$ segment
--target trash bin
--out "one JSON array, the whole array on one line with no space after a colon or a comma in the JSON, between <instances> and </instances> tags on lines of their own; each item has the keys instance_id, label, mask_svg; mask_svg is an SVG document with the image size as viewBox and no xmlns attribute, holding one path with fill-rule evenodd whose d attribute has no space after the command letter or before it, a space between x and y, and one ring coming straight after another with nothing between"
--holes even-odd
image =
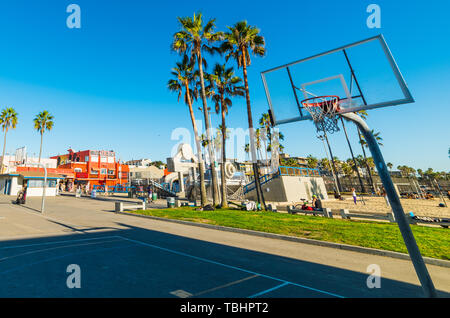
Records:
<instances>
[{"instance_id":1,"label":"trash bin","mask_svg":"<svg viewBox=\"0 0 450 318\"><path fill-rule=\"evenodd\" d=\"M157 199L157 193L153 192L152 195L152 201L156 201Z\"/></svg>"},{"instance_id":2,"label":"trash bin","mask_svg":"<svg viewBox=\"0 0 450 318\"><path fill-rule=\"evenodd\" d=\"M168 197L167 200L167 207L170 208L174 208L175 204L175 198L173 197Z\"/></svg>"},{"instance_id":3,"label":"trash bin","mask_svg":"<svg viewBox=\"0 0 450 318\"><path fill-rule=\"evenodd\" d=\"M96 190L92 190L91 193L91 198L96 198L96 193L97 195Z\"/></svg>"}]
</instances>

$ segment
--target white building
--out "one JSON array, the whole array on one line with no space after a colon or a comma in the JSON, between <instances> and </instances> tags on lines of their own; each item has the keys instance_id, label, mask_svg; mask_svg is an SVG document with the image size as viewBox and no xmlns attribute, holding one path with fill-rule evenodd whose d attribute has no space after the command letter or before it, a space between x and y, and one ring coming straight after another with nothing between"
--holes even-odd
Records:
<instances>
[{"instance_id":1,"label":"white building","mask_svg":"<svg viewBox=\"0 0 450 318\"><path fill-rule=\"evenodd\" d=\"M2 174L0 176L0 194L16 196L21 189L22 189L24 185L27 185L27 197L42 196L43 192L44 182L44 171L20 171L22 172ZM62 177L60 175L52 173L47 173L46 196L53 196L57 195L57 186L59 181Z\"/></svg>"},{"instance_id":2,"label":"white building","mask_svg":"<svg viewBox=\"0 0 450 318\"><path fill-rule=\"evenodd\" d=\"M5 155L3 162L3 173L12 173L17 171L16 167L37 167L37 163L39 162L39 158L31 157L26 157L18 160L17 155ZM48 168L57 168L57 160L48 158L41 158L40 163L45 165ZM0 163L2 159L2 156L0 156Z\"/></svg>"},{"instance_id":3,"label":"white building","mask_svg":"<svg viewBox=\"0 0 450 318\"><path fill-rule=\"evenodd\" d=\"M149 158L146 159L130 160L126 162L125 163L125 164L130 166L130 168L135 167L149 167L152 162Z\"/></svg>"}]
</instances>

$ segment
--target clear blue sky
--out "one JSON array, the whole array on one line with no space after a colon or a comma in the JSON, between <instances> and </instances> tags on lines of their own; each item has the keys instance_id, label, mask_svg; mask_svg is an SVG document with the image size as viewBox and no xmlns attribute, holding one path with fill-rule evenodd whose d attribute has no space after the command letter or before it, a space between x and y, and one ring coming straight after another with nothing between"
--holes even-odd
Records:
<instances>
[{"instance_id":1,"label":"clear blue sky","mask_svg":"<svg viewBox=\"0 0 450 318\"><path fill-rule=\"evenodd\" d=\"M227 1L227 7L221 2L209 1L77 0L18 0L12 1L0 0L0 107L13 106L19 114L19 126L8 134L7 153L25 145L31 154L39 152L39 134L33 130L32 119L41 110L49 110L55 117L55 128L44 138L44 156L66 152L69 146L76 150L95 149L114 150L122 160L145 157L165 161L176 141L170 140L171 132L178 127L191 127L186 106L180 103L166 88L170 70L179 57L169 49L172 36L178 28L176 17L190 15L199 10L208 17L215 17L220 30L242 19L259 27L266 40L267 55L263 58L254 58L249 71L249 81L255 119L268 108L260 76L261 71L319 52L380 33L384 34L416 100L416 104L371 111L368 124L382 135L384 142L383 152L386 160L396 165L404 164L423 169L449 170L448 150L449 146L450 91L450 24L448 17L450 1L375 1L381 6L382 29L369 29L366 25L366 6L374 1L353 0L343 1ZM311 154L324 157L322 144L317 140L311 123L303 122L280 127L286 136L285 151L291 155L304 156ZM235 100L227 120L231 127L247 127L244 100ZM82 9L82 29L76 30L66 28L66 7L71 3L77 3ZM335 155L342 159L351 156L342 133L331 138ZM349 131L356 153L360 153L353 127ZM217 126L218 116L213 115L213 125Z\"/></svg>"}]
</instances>

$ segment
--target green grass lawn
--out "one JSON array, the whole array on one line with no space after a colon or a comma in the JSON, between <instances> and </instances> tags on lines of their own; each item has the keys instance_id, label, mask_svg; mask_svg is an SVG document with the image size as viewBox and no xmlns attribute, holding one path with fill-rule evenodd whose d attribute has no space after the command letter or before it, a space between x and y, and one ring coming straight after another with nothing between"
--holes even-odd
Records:
<instances>
[{"instance_id":1,"label":"green grass lawn","mask_svg":"<svg viewBox=\"0 0 450 318\"><path fill-rule=\"evenodd\" d=\"M407 251L396 223L387 223L366 221L333 219L310 216L284 214L286 213L243 211L231 209L219 209L215 211L196 211L191 206L171 209L158 209L142 211L132 211L134 213L187 221L267 232L339 243L406 253ZM418 245L423 256L450 260L450 229L412 225L412 229Z\"/></svg>"}]
</instances>

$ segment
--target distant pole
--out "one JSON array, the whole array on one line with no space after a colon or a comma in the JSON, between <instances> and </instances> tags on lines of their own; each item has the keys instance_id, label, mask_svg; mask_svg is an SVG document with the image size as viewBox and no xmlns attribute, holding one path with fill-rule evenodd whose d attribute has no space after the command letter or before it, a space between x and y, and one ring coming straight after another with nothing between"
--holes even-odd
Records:
<instances>
[{"instance_id":1,"label":"distant pole","mask_svg":"<svg viewBox=\"0 0 450 318\"><path fill-rule=\"evenodd\" d=\"M47 175L47 169L45 164L41 163L30 163L30 165L36 165L42 167L44 170L44 176L43 193L41 203L41 213L43 214L45 210L45 197L46 193Z\"/></svg>"},{"instance_id":2,"label":"distant pole","mask_svg":"<svg viewBox=\"0 0 450 318\"><path fill-rule=\"evenodd\" d=\"M319 136L319 139L321 139L323 144L326 156L328 160L329 168L332 174L335 187L335 188L337 192L339 196L340 194L340 193L337 182L336 177L334 173L334 169L332 167L331 162L328 155L328 151L327 151L325 143L324 136Z\"/></svg>"},{"instance_id":3,"label":"distant pole","mask_svg":"<svg viewBox=\"0 0 450 318\"><path fill-rule=\"evenodd\" d=\"M438 190L442 200L444 203L445 207L447 207L447 204L441 191L441 187L440 186L436 179L434 179L435 183L436 183L437 187Z\"/></svg>"},{"instance_id":4,"label":"distant pole","mask_svg":"<svg viewBox=\"0 0 450 318\"><path fill-rule=\"evenodd\" d=\"M437 294L433 283L416 242L409 224L407 220L402 206L381 152L376 140L368 126L362 118L354 113L341 114L355 123L363 134L371 152L377 169L396 219L399 228L420 282L424 291L426 297L436 298Z\"/></svg>"},{"instance_id":5,"label":"distant pole","mask_svg":"<svg viewBox=\"0 0 450 318\"><path fill-rule=\"evenodd\" d=\"M363 192L364 193L366 191L360 175L357 163L355 158L353 152L348 136L346 128L342 117L340 117L343 127L346 138L351 154L355 167L356 172L358 177L361 188L361 192Z\"/></svg>"},{"instance_id":6,"label":"distant pole","mask_svg":"<svg viewBox=\"0 0 450 318\"><path fill-rule=\"evenodd\" d=\"M324 136L327 143L330 154L331 160L333 167L337 184L338 188L337 190L339 195L343 191L342 188L339 178L334 159L330 144L326 133L324 129Z\"/></svg>"}]
</instances>

